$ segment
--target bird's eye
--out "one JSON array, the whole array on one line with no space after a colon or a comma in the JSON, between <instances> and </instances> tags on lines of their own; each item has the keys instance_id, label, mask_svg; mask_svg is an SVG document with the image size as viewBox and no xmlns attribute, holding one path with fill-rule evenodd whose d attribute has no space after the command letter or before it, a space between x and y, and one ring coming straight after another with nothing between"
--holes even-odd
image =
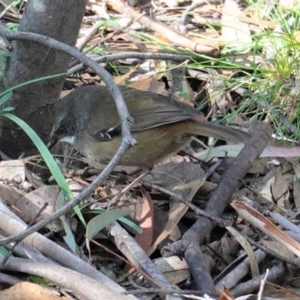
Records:
<instances>
[{"instance_id":1,"label":"bird's eye","mask_svg":"<svg viewBox=\"0 0 300 300\"><path fill-rule=\"evenodd\" d=\"M59 127L56 131L57 134L62 135L66 133L66 132L65 128L61 126L62 127Z\"/></svg>"}]
</instances>

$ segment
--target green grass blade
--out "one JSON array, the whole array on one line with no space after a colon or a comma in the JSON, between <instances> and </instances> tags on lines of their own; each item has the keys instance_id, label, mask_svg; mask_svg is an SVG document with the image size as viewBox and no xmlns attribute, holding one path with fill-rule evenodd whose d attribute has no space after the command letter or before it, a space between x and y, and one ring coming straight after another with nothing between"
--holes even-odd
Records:
<instances>
[{"instance_id":1,"label":"green grass blade","mask_svg":"<svg viewBox=\"0 0 300 300\"><path fill-rule=\"evenodd\" d=\"M12 91L16 89L27 85L33 83L45 80L67 75L67 73L60 73L62 74L58 74L46 76L31 80L25 82L17 85L13 87L9 88L4 91L0 93L0 106L10 99L10 98L12 95Z\"/></svg>"},{"instance_id":2,"label":"green grass blade","mask_svg":"<svg viewBox=\"0 0 300 300\"><path fill-rule=\"evenodd\" d=\"M19 126L20 126L33 142L37 148L44 160L57 183L62 190L65 196L68 200L72 200L74 198L72 193L68 186L64 177L56 163L52 155L48 149L40 138L36 133L28 124L18 117L9 113L3 113L3 116L9 119L14 122ZM85 221L78 206L73 208L83 224L86 225Z\"/></svg>"},{"instance_id":3,"label":"green grass blade","mask_svg":"<svg viewBox=\"0 0 300 300\"><path fill-rule=\"evenodd\" d=\"M2 105L10 99L12 95L12 92L10 91L4 91L6 92L2 92L0 95L0 106Z\"/></svg>"}]
</instances>

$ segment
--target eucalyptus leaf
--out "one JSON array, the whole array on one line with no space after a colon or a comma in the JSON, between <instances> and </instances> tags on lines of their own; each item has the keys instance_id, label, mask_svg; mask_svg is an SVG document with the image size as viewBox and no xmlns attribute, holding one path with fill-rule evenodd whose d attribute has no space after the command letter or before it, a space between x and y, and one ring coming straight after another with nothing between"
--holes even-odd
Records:
<instances>
[{"instance_id":1,"label":"eucalyptus leaf","mask_svg":"<svg viewBox=\"0 0 300 300\"><path fill-rule=\"evenodd\" d=\"M86 241L87 247L90 252L90 247L89 242L95 235L111 223L128 214L131 211L128 209L112 209L114 210L109 210L95 217L88 222L86 230L86 237L87 235Z\"/></svg>"}]
</instances>

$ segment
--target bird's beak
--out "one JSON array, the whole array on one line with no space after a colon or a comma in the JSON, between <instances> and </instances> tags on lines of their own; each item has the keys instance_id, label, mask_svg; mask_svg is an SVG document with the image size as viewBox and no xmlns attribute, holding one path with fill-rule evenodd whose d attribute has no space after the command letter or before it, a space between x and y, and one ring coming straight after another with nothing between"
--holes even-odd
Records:
<instances>
[{"instance_id":1,"label":"bird's beak","mask_svg":"<svg viewBox=\"0 0 300 300\"><path fill-rule=\"evenodd\" d=\"M54 130L52 130L50 134L50 140L47 144L47 147L50 151L58 142L59 141L57 137L54 133Z\"/></svg>"},{"instance_id":2,"label":"bird's beak","mask_svg":"<svg viewBox=\"0 0 300 300\"><path fill-rule=\"evenodd\" d=\"M47 143L47 147L50 151L58 142L58 141L52 137L51 140Z\"/></svg>"}]
</instances>

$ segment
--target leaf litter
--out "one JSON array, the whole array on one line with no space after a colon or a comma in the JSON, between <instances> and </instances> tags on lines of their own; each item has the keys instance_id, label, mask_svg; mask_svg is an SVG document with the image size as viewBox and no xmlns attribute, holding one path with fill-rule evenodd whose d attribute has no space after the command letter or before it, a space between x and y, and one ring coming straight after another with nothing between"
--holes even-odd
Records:
<instances>
[{"instance_id":1,"label":"leaf litter","mask_svg":"<svg viewBox=\"0 0 300 300\"><path fill-rule=\"evenodd\" d=\"M106 55L130 52L127 57L102 63L111 72L118 84L126 84L138 89L172 95L180 101L188 101L200 108L209 119L218 120L229 117L234 126L246 123L254 116L265 122L272 122L276 129L277 140L272 140L253 164L246 176L240 179L240 188L232 197L232 206L227 206L222 216L207 216L205 212L206 204L213 190L218 187L226 169L240 152L243 146L196 140L170 162L156 166L145 178L126 189L138 177L125 167L112 174L81 207L88 224L87 229L79 222L72 225L69 234L74 235L79 256L92 262L95 267L129 291L139 290L138 297L159 298L160 290L151 293L150 287L166 289L165 281L180 288L185 293L203 295L196 278L191 277L192 264L198 263L186 249L177 249L179 242L198 219L206 218L217 225L200 245L206 267L206 275L212 278L216 288L206 290L212 299L245 299L255 295L261 299L299 299L298 272L300 250L299 225L299 148L293 136L295 132L291 126L284 128L286 121L293 117L299 89L293 89L292 95L283 90L291 90L296 75L292 69L284 81L277 95L285 95L274 104L264 100L266 85L256 86L250 83L262 80L251 75L259 70L274 70L264 76L269 77L269 88L274 85L279 75L274 71L275 61L280 56L284 59L286 40L282 39L284 31L270 16L270 10L266 7L259 17L247 4L235 1L195 3L193 10L186 1L150 1L138 1L128 8L128 14L124 15L122 9L131 3L119 5L118 1L90 1L87 9L91 16L85 16L81 34L85 36L96 18L106 20L82 50L96 60ZM36 178L35 168L27 168L25 160L2 161L0 165L0 197L16 211L18 216L28 223L35 222L44 217L46 209L35 219L35 215L46 200L50 213L55 211L59 196L57 188L50 179ZM79 184L73 192L80 192L94 177L93 170L83 170L83 160L79 155L77 163L64 167L66 176ZM97 83L101 84L100 79L89 70L84 69L66 80L74 86ZM144 57L135 58L134 54L149 53L185 54L187 63L171 63L167 58L155 59ZM122 237L113 234L111 225L117 220L134 239L137 244L126 244L125 238L121 247L117 241ZM59 230L49 227L41 232L50 234L55 243L62 244L65 232L60 225ZM273 38L259 40L260 48L253 57L253 46L255 35L277 31ZM279 111L275 110L277 103L289 103L281 117L282 128L275 119ZM135 16L142 11L151 8L154 18L147 20ZM158 272L150 270L151 265L144 263L141 252L153 262ZM129 251L140 254L141 260L131 257L123 247L128 247ZM162 274L165 280L157 281L156 274ZM98 244L94 243L88 235L92 231L92 237ZM17 299L15 290L10 299ZM114 204L110 208L104 205L109 202ZM27 215L27 205L30 209L31 216ZM179 36L188 43L183 45ZM32 165L37 166L39 162L34 161Z\"/></svg>"}]
</instances>

